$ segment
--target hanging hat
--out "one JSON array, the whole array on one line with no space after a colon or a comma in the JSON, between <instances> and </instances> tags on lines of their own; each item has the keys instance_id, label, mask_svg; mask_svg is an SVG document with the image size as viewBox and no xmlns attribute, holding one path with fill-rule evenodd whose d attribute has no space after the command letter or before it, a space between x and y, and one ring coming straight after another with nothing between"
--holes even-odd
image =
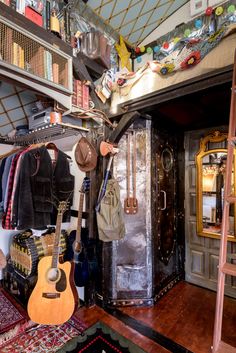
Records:
<instances>
[{"instance_id":1,"label":"hanging hat","mask_svg":"<svg viewBox=\"0 0 236 353\"><path fill-rule=\"evenodd\" d=\"M87 172L92 170L96 168L97 162L97 153L94 147L85 137L81 137L81 139L79 140L75 149L75 159L81 171Z\"/></svg>"}]
</instances>

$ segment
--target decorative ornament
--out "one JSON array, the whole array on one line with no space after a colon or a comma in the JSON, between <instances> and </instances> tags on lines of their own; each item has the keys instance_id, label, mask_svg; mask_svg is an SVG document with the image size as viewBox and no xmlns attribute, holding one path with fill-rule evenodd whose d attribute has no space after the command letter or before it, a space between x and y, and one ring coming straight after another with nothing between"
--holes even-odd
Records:
<instances>
[{"instance_id":1,"label":"decorative ornament","mask_svg":"<svg viewBox=\"0 0 236 353\"><path fill-rule=\"evenodd\" d=\"M235 5L231 4L233 5L231 5L227 8L227 12L230 13L234 13L236 8Z\"/></svg>"},{"instance_id":2,"label":"decorative ornament","mask_svg":"<svg viewBox=\"0 0 236 353\"><path fill-rule=\"evenodd\" d=\"M211 16L212 12L213 14L213 9L210 5L209 8L208 6L205 12L206 16Z\"/></svg>"},{"instance_id":3,"label":"decorative ornament","mask_svg":"<svg viewBox=\"0 0 236 353\"><path fill-rule=\"evenodd\" d=\"M122 78L118 78L117 83L118 86L122 87L127 81L126 79Z\"/></svg>"},{"instance_id":4,"label":"decorative ornament","mask_svg":"<svg viewBox=\"0 0 236 353\"><path fill-rule=\"evenodd\" d=\"M202 27L202 20L200 19L196 19L195 22L195 26L198 30L199 29Z\"/></svg>"},{"instance_id":5,"label":"decorative ornament","mask_svg":"<svg viewBox=\"0 0 236 353\"><path fill-rule=\"evenodd\" d=\"M142 46L140 49L141 53L144 53L145 51L145 46Z\"/></svg>"},{"instance_id":6,"label":"decorative ornament","mask_svg":"<svg viewBox=\"0 0 236 353\"><path fill-rule=\"evenodd\" d=\"M160 69L160 73L163 75L165 75L169 73L173 72L173 71L175 67L176 66L172 63L167 63L169 64L164 64L162 68Z\"/></svg>"},{"instance_id":7,"label":"decorative ornament","mask_svg":"<svg viewBox=\"0 0 236 353\"><path fill-rule=\"evenodd\" d=\"M220 39L224 34L224 29L223 27L221 28L217 31L212 34L208 39L208 42L211 43L212 43Z\"/></svg>"},{"instance_id":8,"label":"decorative ornament","mask_svg":"<svg viewBox=\"0 0 236 353\"><path fill-rule=\"evenodd\" d=\"M178 43L181 38L180 37L176 37L173 39L173 43L176 44Z\"/></svg>"},{"instance_id":9,"label":"decorative ornament","mask_svg":"<svg viewBox=\"0 0 236 353\"><path fill-rule=\"evenodd\" d=\"M158 45L153 48L153 49L155 53L158 53L160 50L161 49L159 45Z\"/></svg>"},{"instance_id":10,"label":"decorative ornament","mask_svg":"<svg viewBox=\"0 0 236 353\"><path fill-rule=\"evenodd\" d=\"M221 6L217 7L215 10L215 14L218 16L222 15L224 11L223 7Z\"/></svg>"},{"instance_id":11,"label":"decorative ornament","mask_svg":"<svg viewBox=\"0 0 236 353\"><path fill-rule=\"evenodd\" d=\"M121 62L121 68L127 67L126 68L130 71L131 71L131 67L130 58L131 53L127 50L126 45L122 36L120 36L120 44L115 44L115 47L120 58Z\"/></svg>"},{"instance_id":12,"label":"decorative ornament","mask_svg":"<svg viewBox=\"0 0 236 353\"><path fill-rule=\"evenodd\" d=\"M162 46L163 46L164 49L168 49L169 47L169 43L168 42L164 42Z\"/></svg>"},{"instance_id":13,"label":"decorative ornament","mask_svg":"<svg viewBox=\"0 0 236 353\"><path fill-rule=\"evenodd\" d=\"M135 48L135 53L138 54L140 53L140 48L138 47Z\"/></svg>"},{"instance_id":14,"label":"decorative ornament","mask_svg":"<svg viewBox=\"0 0 236 353\"><path fill-rule=\"evenodd\" d=\"M186 37L190 37L189 36L191 33L190 29L187 28L184 32L184 36Z\"/></svg>"},{"instance_id":15,"label":"decorative ornament","mask_svg":"<svg viewBox=\"0 0 236 353\"><path fill-rule=\"evenodd\" d=\"M151 70L153 72L159 73L161 68L162 68L162 66L159 61L155 60L151 61L148 62L148 63Z\"/></svg>"},{"instance_id":16,"label":"decorative ornament","mask_svg":"<svg viewBox=\"0 0 236 353\"><path fill-rule=\"evenodd\" d=\"M201 59L201 55L200 51L196 51L194 52L193 52L187 57L185 59L180 65L182 69L185 69L197 64L198 63L199 63Z\"/></svg>"},{"instance_id":17,"label":"decorative ornament","mask_svg":"<svg viewBox=\"0 0 236 353\"><path fill-rule=\"evenodd\" d=\"M148 47L146 50L147 54L150 54L148 55L152 54L153 51L151 47Z\"/></svg>"},{"instance_id":18,"label":"decorative ornament","mask_svg":"<svg viewBox=\"0 0 236 353\"><path fill-rule=\"evenodd\" d=\"M139 56L137 58L137 63L141 63L142 62L142 58L143 57Z\"/></svg>"}]
</instances>

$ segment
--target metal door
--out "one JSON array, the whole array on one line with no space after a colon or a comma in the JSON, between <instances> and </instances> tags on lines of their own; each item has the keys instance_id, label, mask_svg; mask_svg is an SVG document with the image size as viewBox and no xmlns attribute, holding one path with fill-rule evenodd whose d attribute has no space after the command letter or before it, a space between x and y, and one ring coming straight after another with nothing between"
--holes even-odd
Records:
<instances>
[{"instance_id":1,"label":"metal door","mask_svg":"<svg viewBox=\"0 0 236 353\"><path fill-rule=\"evenodd\" d=\"M177 148L179 142L176 137L163 131L158 131L154 130L153 135L153 147L152 151L153 161L153 176L152 180L153 208L152 216L153 224L153 255L154 277L154 295L158 298L178 280L183 266L181 255L180 247L183 246L183 242L178 243L178 239L184 238L184 234L178 236L177 213L179 216L179 221L183 223L182 214L184 213L177 210L178 206L177 200L180 187L177 183L178 169L177 152ZM179 181L183 183L182 187L184 187L184 180Z\"/></svg>"}]
</instances>

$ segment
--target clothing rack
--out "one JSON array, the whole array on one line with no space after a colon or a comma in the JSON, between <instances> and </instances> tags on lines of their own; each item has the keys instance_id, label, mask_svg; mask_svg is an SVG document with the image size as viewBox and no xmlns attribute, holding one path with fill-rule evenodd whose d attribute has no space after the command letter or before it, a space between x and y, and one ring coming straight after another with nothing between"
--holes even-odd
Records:
<instances>
[{"instance_id":1,"label":"clothing rack","mask_svg":"<svg viewBox=\"0 0 236 353\"><path fill-rule=\"evenodd\" d=\"M17 136L12 138L8 137L0 137L0 143L7 144L22 146L29 145L35 143L51 141L71 136L82 135L90 130L83 127L65 123L56 123L54 124L50 124L31 131L27 135Z\"/></svg>"}]
</instances>

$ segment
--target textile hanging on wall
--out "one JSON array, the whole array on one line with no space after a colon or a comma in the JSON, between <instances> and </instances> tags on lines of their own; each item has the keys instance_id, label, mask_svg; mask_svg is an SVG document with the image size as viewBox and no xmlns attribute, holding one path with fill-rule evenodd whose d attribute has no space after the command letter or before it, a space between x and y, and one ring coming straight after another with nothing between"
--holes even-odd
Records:
<instances>
[{"instance_id":1,"label":"textile hanging on wall","mask_svg":"<svg viewBox=\"0 0 236 353\"><path fill-rule=\"evenodd\" d=\"M184 38L180 39L175 45L168 55L160 60L149 61L135 72L132 73L123 71L116 74L116 80L112 90L117 92L122 96L128 95L131 89L143 76L149 69L155 74L165 77L175 73L175 72L184 70L195 66L213 49L220 43L222 39L236 31L236 20L233 22L228 22L223 25L213 33L209 33L203 36L199 36Z\"/></svg>"}]
</instances>

